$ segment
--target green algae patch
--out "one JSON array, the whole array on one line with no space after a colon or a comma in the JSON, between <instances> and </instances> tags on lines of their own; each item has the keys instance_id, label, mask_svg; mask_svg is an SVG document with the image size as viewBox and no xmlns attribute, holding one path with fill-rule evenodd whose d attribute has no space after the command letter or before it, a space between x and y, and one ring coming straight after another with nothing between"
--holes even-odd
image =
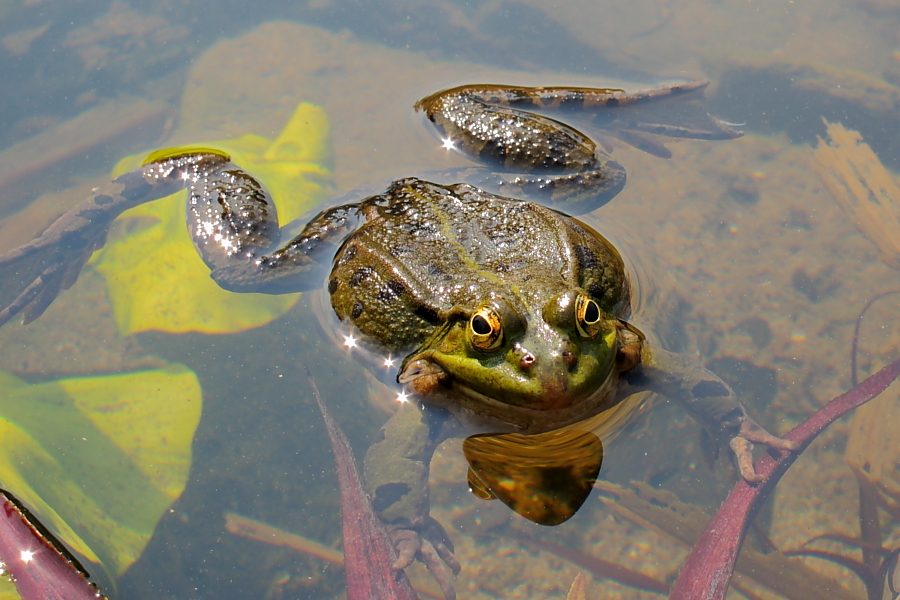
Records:
<instances>
[{"instance_id":1,"label":"green algae patch","mask_svg":"<svg viewBox=\"0 0 900 600\"><path fill-rule=\"evenodd\" d=\"M260 294L238 294L223 290L209 277L209 269L196 252L186 226L186 190L166 198L131 209L120 216L121 227L105 247L92 258L92 266L104 276L118 329L122 335L151 330L170 332L233 333L265 325L288 311L297 301L299 294L276 296ZM302 102L275 141L256 135L247 135L226 141L184 146L126 158L117 165L113 173L114 178L149 161L200 151L226 155L265 185L275 201L281 225L292 221L326 199L331 176L330 124L325 111L312 104Z\"/></svg>"},{"instance_id":2,"label":"green algae patch","mask_svg":"<svg viewBox=\"0 0 900 600\"><path fill-rule=\"evenodd\" d=\"M201 387L194 373L179 364L163 369L116 375L73 378L33 385L0 371L0 486L21 500L55 536L88 561L88 570L99 565L111 578L119 575L139 557L163 514L184 490L191 466L191 443L201 415L202 401Z\"/></svg>"}]
</instances>

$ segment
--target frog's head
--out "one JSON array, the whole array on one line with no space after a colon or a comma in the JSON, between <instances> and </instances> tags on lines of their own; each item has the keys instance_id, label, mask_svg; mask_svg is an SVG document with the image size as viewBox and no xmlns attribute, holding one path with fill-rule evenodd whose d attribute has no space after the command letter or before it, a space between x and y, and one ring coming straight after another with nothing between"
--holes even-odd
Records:
<instances>
[{"instance_id":1,"label":"frog's head","mask_svg":"<svg viewBox=\"0 0 900 600\"><path fill-rule=\"evenodd\" d=\"M452 311L444 326L421 348L406 359L397 379L423 396L437 398L441 404L456 404L476 414L530 429L528 424L518 424L514 413L564 413L576 416L579 406L587 400L596 401L599 394L606 396L615 380L619 328L617 319L602 309L600 305L582 289L561 292L548 300L538 314L526 314L502 296L492 294L471 311Z\"/></svg>"}]
</instances>

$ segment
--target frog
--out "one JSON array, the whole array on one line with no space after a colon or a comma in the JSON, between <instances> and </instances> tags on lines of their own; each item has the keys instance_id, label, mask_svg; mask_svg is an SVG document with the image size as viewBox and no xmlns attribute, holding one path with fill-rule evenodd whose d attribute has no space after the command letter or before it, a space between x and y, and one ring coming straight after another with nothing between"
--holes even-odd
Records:
<instances>
[{"instance_id":1,"label":"frog","mask_svg":"<svg viewBox=\"0 0 900 600\"><path fill-rule=\"evenodd\" d=\"M414 176L396 179L382 193L325 208L306 222L279 227L276 205L262 182L233 162L227 153L211 148L182 148L154 153L142 165L101 187L30 242L0 256L0 326L20 313L25 324L39 317L63 289L70 287L93 252L102 247L111 222L126 209L188 188L187 222L196 248L218 286L236 293L286 294L326 288L335 317L349 329L347 339L385 355L385 365L395 365L403 404L382 428L366 454L363 472L371 502L394 542L398 572L418 560L424 562L449 600L455 597L452 578L461 568L446 530L429 514L428 467L437 444L465 430L537 435L567 427L601 413L643 390L677 399L715 441L729 445L744 480L759 481L751 460L754 443L782 452L797 451L797 445L770 434L751 417L728 385L696 360L656 347L629 321L632 289L625 263L615 246L580 218L615 198L627 182L625 169L579 129L541 113L550 110L562 115L592 115L603 132L657 156L668 156L658 137L720 140L737 138L741 133L698 108L706 82L688 82L637 92L608 88L466 85L431 94L414 105L442 136L443 144L496 167L479 173L477 182L438 183ZM669 101L679 123L659 118Z\"/></svg>"}]
</instances>

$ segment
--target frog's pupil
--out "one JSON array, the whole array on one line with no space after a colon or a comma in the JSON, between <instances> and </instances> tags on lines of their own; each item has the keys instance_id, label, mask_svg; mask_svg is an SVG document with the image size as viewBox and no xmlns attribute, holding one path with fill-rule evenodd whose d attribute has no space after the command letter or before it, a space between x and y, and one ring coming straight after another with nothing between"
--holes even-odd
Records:
<instances>
[{"instance_id":1,"label":"frog's pupil","mask_svg":"<svg viewBox=\"0 0 900 600\"><path fill-rule=\"evenodd\" d=\"M594 323L599 320L600 316L598 307L596 303L590 300L587 304L584 315L584 321L587 323Z\"/></svg>"},{"instance_id":2,"label":"frog's pupil","mask_svg":"<svg viewBox=\"0 0 900 600\"><path fill-rule=\"evenodd\" d=\"M472 320L472 328L475 333L479 335L486 335L491 332L491 328L489 323L484 317L480 315L476 315Z\"/></svg>"}]
</instances>

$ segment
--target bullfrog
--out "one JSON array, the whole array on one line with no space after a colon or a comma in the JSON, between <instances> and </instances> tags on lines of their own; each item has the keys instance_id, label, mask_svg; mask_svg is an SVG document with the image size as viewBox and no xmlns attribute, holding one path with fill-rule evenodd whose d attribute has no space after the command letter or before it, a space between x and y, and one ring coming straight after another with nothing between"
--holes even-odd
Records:
<instances>
[{"instance_id":1,"label":"bullfrog","mask_svg":"<svg viewBox=\"0 0 900 600\"><path fill-rule=\"evenodd\" d=\"M276 208L264 185L218 150L200 148L154 153L142 165L100 188L28 244L0 256L0 325L21 312L26 323L38 317L61 291L73 283L92 252L102 246L110 223L126 209L188 188L188 226L197 249L218 285L230 291L280 294L327 288L334 314L348 329L348 341L382 352L387 366L396 364L404 405L389 419L366 454L364 467L367 490L399 553L394 568L404 569L417 559L424 561L449 599L454 596L451 573L459 570L448 535L428 513L428 467L435 446L461 429L534 435L553 431L606 411L637 391L650 390L678 399L715 439L730 445L745 480L756 481L751 452L755 442L783 452L797 447L764 431L749 415L726 383L694 360L649 345L642 333L629 323L631 287L623 259L612 244L578 217L613 199L626 183L625 169L576 128L534 111L553 110L562 115L592 115L596 126L612 136L659 156L668 155L657 136L725 140L741 134L697 108L705 82L668 86L638 93L596 88L528 88L492 85L465 85L428 96L414 106L439 130L445 147L457 149L496 167L480 173L477 187L471 183L436 183L412 176L396 180L382 193L322 210L292 236L290 226L279 228ZM661 118L668 108L678 122Z\"/></svg>"}]
</instances>

